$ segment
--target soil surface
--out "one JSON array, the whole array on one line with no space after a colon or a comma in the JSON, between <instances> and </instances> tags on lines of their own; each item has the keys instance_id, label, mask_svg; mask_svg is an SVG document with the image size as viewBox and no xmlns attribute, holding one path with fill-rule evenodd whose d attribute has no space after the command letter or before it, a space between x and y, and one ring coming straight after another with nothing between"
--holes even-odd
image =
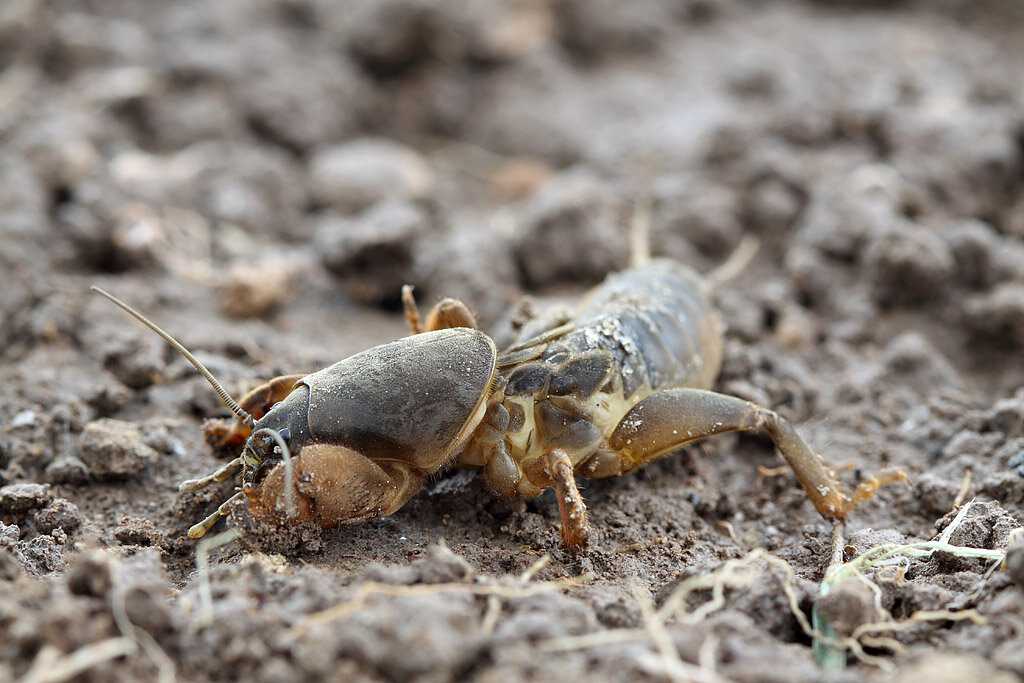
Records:
<instances>
[{"instance_id":1,"label":"soil surface","mask_svg":"<svg viewBox=\"0 0 1024 683\"><path fill-rule=\"evenodd\" d=\"M638 206L650 208L653 250L707 273L750 235L761 244L752 262L714 294L728 329L719 390L762 403L789 418L850 486L885 468L902 468L910 482L884 488L850 517L843 550L850 561L877 545L934 539L994 551L1013 546L1024 510L1024 15L1017 1L803 2L721 0L267 1L180 2L7 0L0 7L0 560L0 681L366 681L673 680L716 681L1013 681L1024 675L1024 551L1011 549L1004 567L955 550L895 558L821 598L819 585L833 553L830 532L764 438L717 436L620 479L581 482L591 513L591 548L576 556L560 548L554 496L511 502L493 497L471 471L446 472L391 518L328 531L255 528L240 505L216 530L241 529L239 540L210 550L207 571L185 531L231 494L231 485L180 495L176 483L211 471L234 454L216 453L203 441L202 420L226 414L207 384L164 343L87 289L95 283L128 300L192 348L236 397L270 376L315 370L359 350L406 335L398 288L413 283L422 304L458 296L500 341L529 308L566 304L629 260L629 223ZM817 652L803 625L814 611L814 627L861 638L861 656ZM945 610L959 614L869 633L858 626Z\"/></svg>"}]
</instances>

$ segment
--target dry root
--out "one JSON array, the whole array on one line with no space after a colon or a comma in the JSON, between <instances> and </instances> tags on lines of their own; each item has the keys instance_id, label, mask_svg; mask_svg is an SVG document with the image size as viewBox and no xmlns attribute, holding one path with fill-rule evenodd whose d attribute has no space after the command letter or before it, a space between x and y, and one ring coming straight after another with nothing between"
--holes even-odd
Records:
<instances>
[{"instance_id":1,"label":"dry root","mask_svg":"<svg viewBox=\"0 0 1024 683\"><path fill-rule=\"evenodd\" d=\"M135 641L126 637L114 637L86 645L71 653L62 656L56 648L49 646L42 648L36 657L31 668L22 679L22 683L63 683L107 661L134 653L137 648Z\"/></svg>"},{"instance_id":2,"label":"dry root","mask_svg":"<svg viewBox=\"0 0 1024 683\"><path fill-rule=\"evenodd\" d=\"M377 596L404 597L430 595L445 593L465 593L488 597L488 604L484 619L484 626L493 630L500 615L501 599L519 599L554 591L563 590L583 584L584 578L571 578L542 582L530 583L531 579L546 566L551 559L545 555L532 565L510 585L501 584L445 583L406 586L368 582L360 584L351 598L347 601L307 616L289 631L292 637L299 637L311 628L343 619L367 607L371 598Z\"/></svg>"},{"instance_id":3,"label":"dry root","mask_svg":"<svg viewBox=\"0 0 1024 683\"><path fill-rule=\"evenodd\" d=\"M972 505L973 501L961 506L956 517L936 540L905 544L886 544L872 548L848 563L835 562L828 568L819 593L824 595L845 581L858 580L866 584L875 593L875 609L879 620L859 626L849 637L838 639L831 633L831 628L815 610L816 634L816 653L819 663L841 667L845 660L840 658L842 651L849 650L861 661L892 671L893 666L888 660L864 653L864 646L896 652L902 651L902 645L894 639L874 636L875 633L905 631L923 622L969 620L980 625L985 619L973 609L958 610L922 611L916 612L907 620L898 623L881 605L881 590L866 574L876 569L897 564L905 569L913 560L930 558L935 551L942 551L958 557L987 559L994 562L993 568L1002 562L1006 554L1005 550L971 548L952 545L949 542L957 528L963 523Z\"/></svg>"},{"instance_id":4,"label":"dry root","mask_svg":"<svg viewBox=\"0 0 1024 683\"><path fill-rule=\"evenodd\" d=\"M862 581L872 591L878 620L858 627L847 637L838 637L822 619L813 625L800 608L795 585L795 572L788 563L762 549L756 549L739 559L727 561L711 574L691 577L679 584L659 610L652 609L646 596L638 596L645 623L643 629L617 629L549 640L540 644L541 652L564 652L646 640L650 640L658 650L670 675L685 675L694 680L724 680L705 665L698 667L684 662L681 670L678 655L665 631L665 624L673 620L696 625L726 605L726 591L747 588L762 580L766 571L777 580L793 616L805 634L814 640L824 652L850 653L860 662L891 671L895 667L887 658L867 653L864 648L881 649L899 653L904 648L898 641L880 634L904 632L926 621L970 621L977 624L984 623L984 618L973 609L958 610L918 611L904 621L895 621L881 606L881 590L866 573L895 559L908 562L929 557L938 550L962 557L978 557L999 562L1005 555L1005 551L961 547L948 544L949 537L966 516L969 502L943 535L938 540L901 545L889 544L872 548L850 562L842 562L842 536L840 527L833 539L833 562L822 585L826 591L845 580ZM692 611L687 611L686 604L691 595L700 591L709 591L711 598Z\"/></svg>"}]
</instances>

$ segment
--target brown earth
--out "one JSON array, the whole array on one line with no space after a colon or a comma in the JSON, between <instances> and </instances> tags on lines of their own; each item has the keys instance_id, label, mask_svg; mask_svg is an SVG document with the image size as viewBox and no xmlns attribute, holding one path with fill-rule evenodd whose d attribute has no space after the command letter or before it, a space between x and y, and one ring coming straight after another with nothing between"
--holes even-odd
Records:
<instances>
[{"instance_id":1,"label":"brown earth","mask_svg":"<svg viewBox=\"0 0 1024 683\"><path fill-rule=\"evenodd\" d=\"M462 297L499 338L522 296L563 304L627 261L629 218L637 202L652 206L654 250L706 271L723 261L746 234L762 243L753 264L715 295L729 329L720 389L776 408L853 483L885 467L902 467L911 483L887 488L851 516L846 560L880 544L931 539L951 523L955 503L976 498L949 541L965 547L1005 549L1024 516L1024 16L1016 2L808 2L705 0L456 2L287 0L200 2L6 0L0 11L0 359L0 680L71 680L137 680L368 681L641 680L816 681L825 677L782 587L791 589L799 615L810 615L830 554L830 532L788 474L758 475L780 461L760 438L717 437L622 479L583 483L594 525L590 550L576 557L560 549L553 497L520 502L495 499L470 472L447 472L390 519L325 532L253 530L240 510L225 525L245 528L241 541L212 551L209 574L212 613L205 611L195 546L183 533L231 490L177 494L176 482L208 472L219 463L200 435L202 419L223 413L210 389L182 359L87 289L97 283L130 300L195 350L236 395L271 375L314 369L405 333L397 287L413 282L424 304L446 295ZM1006 568L943 552L871 571L878 595L856 582L818 601L818 614L841 633L882 618L876 604L901 621L922 610L977 610L978 620L931 620L894 633L899 653L875 641L828 680L1010 681L1024 675L1024 554L1011 552ZM786 561L796 574L753 560L730 586L719 609L669 619L662 632L647 612L683 584L761 548ZM683 601L691 613L713 597L700 589Z\"/></svg>"}]
</instances>

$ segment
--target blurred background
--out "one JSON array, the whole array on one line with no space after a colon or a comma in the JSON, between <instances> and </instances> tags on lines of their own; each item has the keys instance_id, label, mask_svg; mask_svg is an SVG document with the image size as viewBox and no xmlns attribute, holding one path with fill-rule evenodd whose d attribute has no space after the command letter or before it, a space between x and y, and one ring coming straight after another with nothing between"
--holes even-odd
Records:
<instances>
[{"instance_id":1,"label":"blurred background","mask_svg":"<svg viewBox=\"0 0 1024 683\"><path fill-rule=\"evenodd\" d=\"M760 235L786 276L789 297L835 307L849 299L835 278L869 279L870 300L886 307L934 299L959 284L952 306L1021 276L1020 243L1024 228L1021 180L1020 5L1012 2L787 2L724 0L645 0L627 3L574 0L444 0L155 2L7 0L0 11L0 222L3 265L42 297L56 279L40 272L166 276L216 290L221 311L237 318L270 316L316 279L358 303L394 309L402 282L417 284L421 297L458 296L470 302L485 323L494 323L522 291L593 282L625 263L624 228L634 201L653 202L655 250L704 269L726 257L746 232ZM1023 336L1003 299L981 301L967 323ZM7 291L4 347L24 341L10 319L21 300Z\"/></svg>"},{"instance_id":2,"label":"blurred background","mask_svg":"<svg viewBox=\"0 0 1024 683\"><path fill-rule=\"evenodd\" d=\"M580 560L560 551L550 498L519 506L494 500L481 486L443 480L392 518L301 543L270 568L227 549L213 577L227 616L208 632L187 629L195 609L194 551L182 532L217 505L217 491L179 497L174 485L220 463L201 438L200 420L224 412L206 383L159 340L87 290L95 283L130 301L193 348L236 395L276 374L310 371L407 333L399 302L401 284L412 283L424 308L443 296L461 297L500 340L535 307L565 304L629 260L628 228L637 206L650 207L653 250L705 273L725 260L747 235L762 245L750 266L714 295L728 328L720 388L782 412L853 483L869 471L897 465L912 478L858 511L849 543L858 548L931 536L956 505L980 496L960 542L1001 549L1024 514L1024 8L1020 0L347 0L0 0L0 629L20 635L0 641L0 673L24 673L48 646L65 653L114 632L103 586L84 581L130 559L146 562L132 615L195 680L391 680L508 679L630 678L654 670L649 648L537 660L537 637L640 624L629 581L641 581L654 594L754 548L767 548L795 566L802 605L810 605L824 562L828 532L762 440L722 438L658 463L631 477L586 484L596 533L591 554ZM282 646L279 635L359 577L412 582L369 567L435 559L455 575L521 573L546 552L554 557L543 578L590 575L599 588L505 611L495 633L481 635L482 608L472 601L383 602L367 619ZM885 605L897 614L977 604L992 621L906 634L905 681L943 679L910 666L943 650L985 657L939 671L965 680L990 665L1022 675L1021 592L1002 572L982 591L983 563L938 561L885 587ZM820 679L805 637L767 579L722 613L722 673L737 681ZM138 654L98 672L96 680L152 676L153 662ZM711 629L671 627L689 661ZM443 534L453 551L425 550Z\"/></svg>"}]
</instances>

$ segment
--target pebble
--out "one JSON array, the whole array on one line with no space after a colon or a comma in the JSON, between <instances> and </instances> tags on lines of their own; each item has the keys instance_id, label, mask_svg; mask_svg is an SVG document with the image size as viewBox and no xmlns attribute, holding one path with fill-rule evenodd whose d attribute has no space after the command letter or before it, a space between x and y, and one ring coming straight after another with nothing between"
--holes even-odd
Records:
<instances>
[{"instance_id":1,"label":"pebble","mask_svg":"<svg viewBox=\"0 0 1024 683\"><path fill-rule=\"evenodd\" d=\"M79 439L79 455L92 477L102 480L113 480L137 477L144 471L146 465L157 459L157 452L144 443L143 436L139 429L131 423L107 418L88 423Z\"/></svg>"},{"instance_id":2,"label":"pebble","mask_svg":"<svg viewBox=\"0 0 1024 683\"><path fill-rule=\"evenodd\" d=\"M20 513L44 506L51 498L50 488L47 484L29 483L18 483L0 487L0 512L11 513Z\"/></svg>"},{"instance_id":3,"label":"pebble","mask_svg":"<svg viewBox=\"0 0 1024 683\"><path fill-rule=\"evenodd\" d=\"M78 507L67 499L57 498L51 502L44 508L36 512L33 519L36 529L41 533L50 533L59 528L69 534L75 531L81 527L83 519Z\"/></svg>"},{"instance_id":4,"label":"pebble","mask_svg":"<svg viewBox=\"0 0 1024 683\"><path fill-rule=\"evenodd\" d=\"M318 203L345 213L359 211L386 199L420 199L429 195L434 185L433 171L420 154L404 145L382 138L363 138L341 145L327 148L315 154L310 163L310 180L313 199Z\"/></svg>"}]
</instances>

